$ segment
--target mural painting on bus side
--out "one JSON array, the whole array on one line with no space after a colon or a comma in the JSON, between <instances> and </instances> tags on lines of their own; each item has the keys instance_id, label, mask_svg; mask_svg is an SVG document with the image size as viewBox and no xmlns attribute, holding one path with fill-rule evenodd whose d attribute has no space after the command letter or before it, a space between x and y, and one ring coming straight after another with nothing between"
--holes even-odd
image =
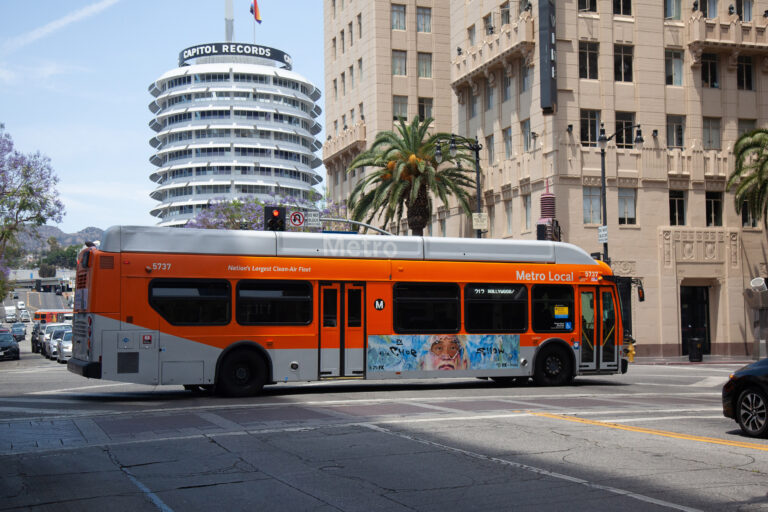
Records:
<instances>
[{"instance_id":1,"label":"mural painting on bus side","mask_svg":"<svg viewBox=\"0 0 768 512\"><path fill-rule=\"evenodd\" d=\"M368 337L367 366L369 372L387 371L476 370L489 370L515 368L519 368L519 335L390 335L384 336L372 335Z\"/></svg>"}]
</instances>

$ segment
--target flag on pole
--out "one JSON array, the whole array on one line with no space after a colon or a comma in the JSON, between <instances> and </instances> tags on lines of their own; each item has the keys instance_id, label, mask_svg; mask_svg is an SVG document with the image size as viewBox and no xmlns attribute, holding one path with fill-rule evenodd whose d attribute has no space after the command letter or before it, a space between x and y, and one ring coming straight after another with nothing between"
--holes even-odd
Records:
<instances>
[{"instance_id":1,"label":"flag on pole","mask_svg":"<svg viewBox=\"0 0 768 512\"><path fill-rule=\"evenodd\" d=\"M250 13L253 14L255 21L261 24L262 20L260 14L257 2L257 0L253 0L251 3L250 8Z\"/></svg>"}]
</instances>

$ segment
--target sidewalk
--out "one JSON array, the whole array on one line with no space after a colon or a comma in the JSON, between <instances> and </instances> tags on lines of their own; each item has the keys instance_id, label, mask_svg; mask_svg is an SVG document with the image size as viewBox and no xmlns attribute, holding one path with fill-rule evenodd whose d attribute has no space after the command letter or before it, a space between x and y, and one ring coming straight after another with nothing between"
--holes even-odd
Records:
<instances>
[{"instance_id":1,"label":"sidewalk","mask_svg":"<svg viewBox=\"0 0 768 512\"><path fill-rule=\"evenodd\" d=\"M629 364L652 365L690 365L713 364L721 364L746 365L754 362L758 359L752 359L748 356L705 355L704 354L702 362L690 362L688 356L658 357L635 357L634 362Z\"/></svg>"}]
</instances>

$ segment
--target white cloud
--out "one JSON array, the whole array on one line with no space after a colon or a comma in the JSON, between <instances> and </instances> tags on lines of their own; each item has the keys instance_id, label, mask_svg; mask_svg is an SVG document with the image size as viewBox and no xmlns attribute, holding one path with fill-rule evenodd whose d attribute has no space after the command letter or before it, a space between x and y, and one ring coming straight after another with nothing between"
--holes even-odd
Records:
<instances>
[{"instance_id":1,"label":"white cloud","mask_svg":"<svg viewBox=\"0 0 768 512\"><path fill-rule=\"evenodd\" d=\"M11 53L51 34L74 23L94 15L110 7L120 0L103 0L101 1L69 14L65 16L36 29L6 41L0 48L0 53L7 54Z\"/></svg>"}]
</instances>

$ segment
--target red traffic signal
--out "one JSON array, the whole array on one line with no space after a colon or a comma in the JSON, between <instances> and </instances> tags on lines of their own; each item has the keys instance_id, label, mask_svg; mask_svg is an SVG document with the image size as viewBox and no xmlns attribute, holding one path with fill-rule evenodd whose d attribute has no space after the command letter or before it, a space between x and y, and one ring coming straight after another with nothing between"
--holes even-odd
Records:
<instances>
[{"instance_id":1,"label":"red traffic signal","mask_svg":"<svg viewBox=\"0 0 768 512\"><path fill-rule=\"evenodd\" d=\"M265 213L264 218L265 223L264 228L265 231L285 231L285 208L277 206L266 206L264 210Z\"/></svg>"}]
</instances>

